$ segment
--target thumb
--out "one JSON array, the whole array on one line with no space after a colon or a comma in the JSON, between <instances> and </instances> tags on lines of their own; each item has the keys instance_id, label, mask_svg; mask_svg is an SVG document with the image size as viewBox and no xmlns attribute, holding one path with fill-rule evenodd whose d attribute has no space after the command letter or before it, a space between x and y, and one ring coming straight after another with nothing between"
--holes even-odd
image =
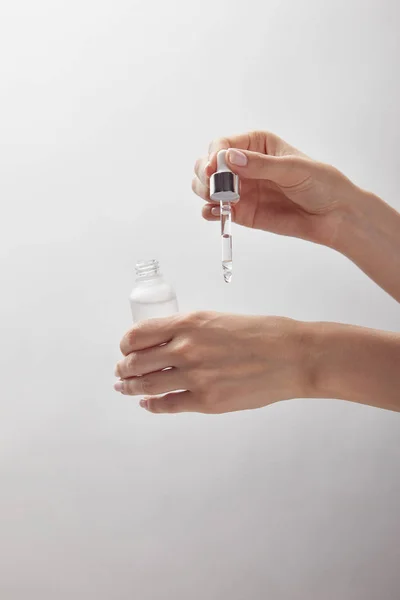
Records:
<instances>
[{"instance_id":1,"label":"thumb","mask_svg":"<svg viewBox=\"0 0 400 600\"><path fill-rule=\"evenodd\" d=\"M226 158L230 168L241 177L248 179L270 180L279 185L291 185L301 176L309 162L307 159L293 155L281 156L273 156L244 150L240 150L229 148Z\"/></svg>"}]
</instances>

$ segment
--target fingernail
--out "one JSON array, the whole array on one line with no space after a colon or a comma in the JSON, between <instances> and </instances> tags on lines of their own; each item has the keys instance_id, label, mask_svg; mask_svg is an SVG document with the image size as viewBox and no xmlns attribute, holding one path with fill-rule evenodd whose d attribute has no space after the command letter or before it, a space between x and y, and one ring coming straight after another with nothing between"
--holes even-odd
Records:
<instances>
[{"instance_id":1,"label":"fingernail","mask_svg":"<svg viewBox=\"0 0 400 600\"><path fill-rule=\"evenodd\" d=\"M115 391L119 392L123 392L124 386L124 382L122 381L117 381L114 385L114 387Z\"/></svg>"},{"instance_id":2,"label":"fingernail","mask_svg":"<svg viewBox=\"0 0 400 600\"><path fill-rule=\"evenodd\" d=\"M211 210L212 215L217 216L219 217L220 215L220 207L213 207Z\"/></svg>"},{"instance_id":3,"label":"fingernail","mask_svg":"<svg viewBox=\"0 0 400 600\"><path fill-rule=\"evenodd\" d=\"M148 407L148 401L145 399L141 399L139 403L141 407L147 409Z\"/></svg>"},{"instance_id":4,"label":"fingernail","mask_svg":"<svg viewBox=\"0 0 400 600\"><path fill-rule=\"evenodd\" d=\"M208 162L207 163L204 170L205 172L205 174L208 178L209 174L209 171L211 164L212 163Z\"/></svg>"},{"instance_id":5,"label":"fingernail","mask_svg":"<svg viewBox=\"0 0 400 600\"><path fill-rule=\"evenodd\" d=\"M242 167L247 165L248 160L246 155L238 150L230 149L228 153L228 160L233 164L237 166L241 166Z\"/></svg>"},{"instance_id":6,"label":"fingernail","mask_svg":"<svg viewBox=\"0 0 400 600\"><path fill-rule=\"evenodd\" d=\"M115 369L114 373L115 377L120 377L119 369L119 365L117 364L115 368Z\"/></svg>"}]
</instances>

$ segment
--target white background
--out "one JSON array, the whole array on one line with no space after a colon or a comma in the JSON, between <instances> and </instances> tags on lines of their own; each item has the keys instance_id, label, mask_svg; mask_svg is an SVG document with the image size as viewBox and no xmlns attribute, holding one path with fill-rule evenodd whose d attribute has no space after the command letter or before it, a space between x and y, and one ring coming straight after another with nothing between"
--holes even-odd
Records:
<instances>
[{"instance_id":1,"label":"white background","mask_svg":"<svg viewBox=\"0 0 400 600\"><path fill-rule=\"evenodd\" d=\"M400 595L400 415L336 401L297 400L254 412L215 417L194 415L152 416L138 408L136 399L119 396L111 390L120 337L130 325L128 301L136 259L157 258L177 289L182 310L202 309L283 315L306 320L332 320L397 330L400 322L399 306L341 255L305 242L235 228L234 282L228 289L220 275L218 226L201 221L201 203L191 192L192 165L214 137L260 128L270 129L312 156L333 164L399 209L399 3L395 0L230 1L2 0L0 7L0 267L1 271L0 408L0 597L4 600L220 600L272 599L277 600L395 600Z\"/></svg>"}]
</instances>

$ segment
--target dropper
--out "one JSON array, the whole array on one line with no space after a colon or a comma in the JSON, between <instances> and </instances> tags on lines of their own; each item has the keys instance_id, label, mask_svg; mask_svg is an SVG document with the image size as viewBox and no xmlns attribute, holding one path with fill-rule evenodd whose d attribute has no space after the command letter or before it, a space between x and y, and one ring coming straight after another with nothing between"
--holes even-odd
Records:
<instances>
[{"instance_id":1,"label":"dropper","mask_svg":"<svg viewBox=\"0 0 400 600\"><path fill-rule=\"evenodd\" d=\"M226 283L230 283L232 278L232 234L231 230L232 220L232 203L238 202L240 198L239 187L239 177L229 169L226 163L226 150L221 150L217 155L217 171L210 177L210 200L220 202L221 239L222 243L222 266L224 279Z\"/></svg>"}]
</instances>

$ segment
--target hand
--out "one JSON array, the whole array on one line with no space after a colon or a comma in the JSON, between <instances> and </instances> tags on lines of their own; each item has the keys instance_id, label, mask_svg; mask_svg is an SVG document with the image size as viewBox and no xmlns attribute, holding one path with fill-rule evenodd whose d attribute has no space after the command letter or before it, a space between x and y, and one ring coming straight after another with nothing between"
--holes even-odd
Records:
<instances>
[{"instance_id":1,"label":"hand","mask_svg":"<svg viewBox=\"0 0 400 600\"><path fill-rule=\"evenodd\" d=\"M198 160L195 167L196 176L193 181L193 191L207 202L203 209L203 217L210 221L219 220L219 207L209 201L209 176L216 171L216 155L220 149L230 149L227 155L229 167L240 176L241 184L241 201L233 206L233 218L236 223L248 227L264 230L283 235L297 237L333 247L338 234L339 228L348 205L359 189L335 168L311 159L273 134L265 132L252 132L252 133L216 140L211 144L208 156Z\"/></svg>"},{"instance_id":2,"label":"hand","mask_svg":"<svg viewBox=\"0 0 400 600\"><path fill-rule=\"evenodd\" d=\"M125 358L117 364L116 375L122 379L116 383L115 389L123 394L148 396L140 404L153 413L173 413L190 411L206 413L220 413L261 407L280 400L304 396L307 392L307 374L302 347L301 323L283 318L238 316L214 313L195 313L184 316L180 315L163 319L153 319L139 324L127 333L121 343L121 350Z\"/></svg>"}]
</instances>

